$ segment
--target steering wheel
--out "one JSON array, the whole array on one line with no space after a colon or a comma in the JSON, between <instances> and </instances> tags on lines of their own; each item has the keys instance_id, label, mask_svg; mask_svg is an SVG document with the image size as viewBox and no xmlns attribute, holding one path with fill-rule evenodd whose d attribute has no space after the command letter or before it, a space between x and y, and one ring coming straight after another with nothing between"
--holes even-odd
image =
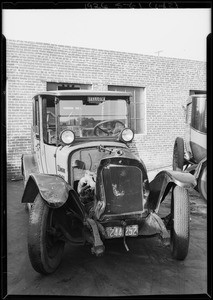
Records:
<instances>
[{"instance_id":1,"label":"steering wheel","mask_svg":"<svg viewBox=\"0 0 213 300\"><path fill-rule=\"evenodd\" d=\"M111 121L106 121L100 122L95 126L93 130L94 130L94 134L97 136L99 136L99 133L98 135L97 130L99 130L103 132L109 136L110 134L112 135L118 133L116 132L115 131L115 127L116 123L120 123L125 129L125 127L124 123L119 120L109 120ZM112 125L110 125L114 128L113 129L101 128L101 125L110 123L108 124L112 123Z\"/></svg>"}]
</instances>

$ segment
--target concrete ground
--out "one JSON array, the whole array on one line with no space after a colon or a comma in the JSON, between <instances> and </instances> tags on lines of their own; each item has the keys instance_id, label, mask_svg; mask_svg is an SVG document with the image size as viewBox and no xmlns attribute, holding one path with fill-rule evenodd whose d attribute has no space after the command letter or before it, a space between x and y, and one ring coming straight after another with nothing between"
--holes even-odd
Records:
<instances>
[{"instance_id":1,"label":"concrete ground","mask_svg":"<svg viewBox=\"0 0 213 300\"><path fill-rule=\"evenodd\" d=\"M8 181L7 186L7 295L54 295L85 296L123 296L146 295L206 294L207 290L207 232L206 203L195 190L190 190L190 206L191 210L190 237L190 244L188 256L184 261L177 261L172 259L169 247L163 245L157 237L152 238L134 239L129 238L127 242L130 252L125 250L122 240L109 241L106 245L106 252L103 257L97 258L91 254L89 248L80 246L74 247L68 244L66 245L62 263L59 268L54 274L47 276L42 275L35 272L30 263L27 250L27 240L28 214L21 203L21 199L23 191L23 185L22 181ZM164 205L163 210L169 210L169 198ZM150 180L155 175L155 171L149 173Z\"/></svg>"}]
</instances>

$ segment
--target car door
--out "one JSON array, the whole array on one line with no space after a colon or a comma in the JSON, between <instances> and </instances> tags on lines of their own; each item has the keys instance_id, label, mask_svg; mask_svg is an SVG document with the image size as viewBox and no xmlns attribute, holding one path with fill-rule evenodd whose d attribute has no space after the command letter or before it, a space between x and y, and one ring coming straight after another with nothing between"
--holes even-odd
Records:
<instances>
[{"instance_id":1,"label":"car door","mask_svg":"<svg viewBox=\"0 0 213 300\"><path fill-rule=\"evenodd\" d=\"M207 124L207 105L206 96L204 95L195 95L197 96L193 96L192 105L191 119L190 138L190 144L193 154L194 157L196 161L197 162L201 161L205 156L206 158L206 146L207 140L206 142Z\"/></svg>"},{"instance_id":2,"label":"car door","mask_svg":"<svg viewBox=\"0 0 213 300\"><path fill-rule=\"evenodd\" d=\"M42 111L42 137L41 142L42 140L40 152L41 150L41 157L43 164L43 168L47 174L56 174L56 156L57 148L59 148L55 145L57 144L56 121L57 120L56 115L55 101L55 97L46 95L41 97Z\"/></svg>"},{"instance_id":3,"label":"car door","mask_svg":"<svg viewBox=\"0 0 213 300\"><path fill-rule=\"evenodd\" d=\"M43 136L42 109L42 98L39 96L34 98L33 107L33 148L34 152L36 155L37 161L39 168L39 172L43 173L47 173L46 157L45 148L43 140Z\"/></svg>"},{"instance_id":4,"label":"car door","mask_svg":"<svg viewBox=\"0 0 213 300\"><path fill-rule=\"evenodd\" d=\"M40 114L40 109L39 98L37 97L36 96L33 100L33 120L32 133L33 151L35 153L39 169L39 172L44 173L44 171L41 156L41 149L40 151L41 143L41 131L40 118L41 112Z\"/></svg>"}]
</instances>

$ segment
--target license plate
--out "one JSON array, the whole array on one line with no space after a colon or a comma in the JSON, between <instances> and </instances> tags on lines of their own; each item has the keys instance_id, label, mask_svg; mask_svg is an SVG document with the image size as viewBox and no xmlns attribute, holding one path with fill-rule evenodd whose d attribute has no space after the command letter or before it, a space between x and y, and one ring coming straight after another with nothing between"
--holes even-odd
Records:
<instances>
[{"instance_id":1,"label":"license plate","mask_svg":"<svg viewBox=\"0 0 213 300\"><path fill-rule=\"evenodd\" d=\"M125 235L128 236L138 236L138 225L131 225L126 227L126 231Z\"/></svg>"},{"instance_id":2,"label":"license plate","mask_svg":"<svg viewBox=\"0 0 213 300\"><path fill-rule=\"evenodd\" d=\"M113 238L122 237L124 234L124 229L121 227L107 227L106 229L107 235L109 238Z\"/></svg>"},{"instance_id":3,"label":"license plate","mask_svg":"<svg viewBox=\"0 0 213 300\"><path fill-rule=\"evenodd\" d=\"M106 230L108 238L116 238L123 237L124 235L124 229L121 227L117 227L118 226L114 227L107 227ZM137 236L138 234L138 225L131 225L126 227L125 235L128 236Z\"/></svg>"}]
</instances>

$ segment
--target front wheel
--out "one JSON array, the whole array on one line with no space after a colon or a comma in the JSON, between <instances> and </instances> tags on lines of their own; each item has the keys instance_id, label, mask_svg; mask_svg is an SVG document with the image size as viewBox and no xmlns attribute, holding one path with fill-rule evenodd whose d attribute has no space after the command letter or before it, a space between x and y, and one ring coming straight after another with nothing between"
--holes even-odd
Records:
<instances>
[{"instance_id":1,"label":"front wheel","mask_svg":"<svg viewBox=\"0 0 213 300\"><path fill-rule=\"evenodd\" d=\"M177 170L181 171L183 170L184 162L184 142L182 138L178 137L177 137L175 141L173 152L173 170Z\"/></svg>"},{"instance_id":2,"label":"front wheel","mask_svg":"<svg viewBox=\"0 0 213 300\"><path fill-rule=\"evenodd\" d=\"M32 265L35 270L40 273L47 274L53 273L58 267L62 259L63 252L64 246L64 241L58 239L54 233L56 232L54 217L54 210L48 207L44 200L41 198L40 194L38 194L32 207L30 211L29 221L28 240L28 251L30 260Z\"/></svg>"},{"instance_id":3,"label":"front wheel","mask_svg":"<svg viewBox=\"0 0 213 300\"><path fill-rule=\"evenodd\" d=\"M177 186L175 186L173 190L171 208L171 213L172 223L171 230L170 243L172 255L175 259L180 260L184 260L188 253L189 241L189 204L188 191L185 189L181 187Z\"/></svg>"}]
</instances>

